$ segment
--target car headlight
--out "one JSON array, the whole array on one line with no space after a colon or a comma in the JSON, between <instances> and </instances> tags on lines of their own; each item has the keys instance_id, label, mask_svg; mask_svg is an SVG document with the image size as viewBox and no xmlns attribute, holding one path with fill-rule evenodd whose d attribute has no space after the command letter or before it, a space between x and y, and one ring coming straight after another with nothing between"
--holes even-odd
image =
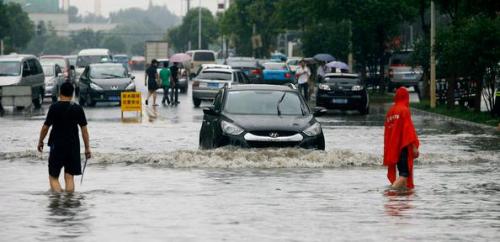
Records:
<instances>
[{"instance_id":1,"label":"car headlight","mask_svg":"<svg viewBox=\"0 0 500 242\"><path fill-rule=\"evenodd\" d=\"M134 82L131 82L126 88L125 90L130 91L136 90L135 89L136 87Z\"/></svg>"},{"instance_id":2,"label":"car headlight","mask_svg":"<svg viewBox=\"0 0 500 242\"><path fill-rule=\"evenodd\" d=\"M90 83L91 90L92 89L98 91L104 90L101 88L101 87L94 83Z\"/></svg>"},{"instance_id":3,"label":"car headlight","mask_svg":"<svg viewBox=\"0 0 500 242\"><path fill-rule=\"evenodd\" d=\"M315 123L302 132L308 136L316 136L320 134L322 130L321 126L319 122L317 122Z\"/></svg>"},{"instance_id":4,"label":"car headlight","mask_svg":"<svg viewBox=\"0 0 500 242\"><path fill-rule=\"evenodd\" d=\"M319 84L319 87L318 88L322 90L327 90L327 91L331 90L330 86L326 84Z\"/></svg>"},{"instance_id":5,"label":"car headlight","mask_svg":"<svg viewBox=\"0 0 500 242\"><path fill-rule=\"evenodd\" d=\"M354 91L359 91L363 90L363 86L359 85L354 85L351 90Z\"/></svg>"},{"instance_id":6,"label":"car headlight","mask_svg":"<svg viewBox=\"0 0 500 242\"><path fill-rule=\"evenodd\" d=\"M241 128L233 124L226 121L222 121L221 124L222 131L226 134L233 135L239 135L245 131Z\"/></svg>"}]
</instances>

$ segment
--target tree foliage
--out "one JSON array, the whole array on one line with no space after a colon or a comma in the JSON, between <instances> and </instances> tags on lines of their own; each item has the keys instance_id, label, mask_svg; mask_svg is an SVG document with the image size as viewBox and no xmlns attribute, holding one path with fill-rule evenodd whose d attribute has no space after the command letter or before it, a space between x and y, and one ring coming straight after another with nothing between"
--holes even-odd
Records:
<instances>
[{"instance_id":1,"label":"tree foliage","mask_svg":"<svg viewBox=\"0 0 500 242\"><path fill-rule=\"evenodd\" d=\"M182 24L174 28L170 29L167 34L166 38L173 46L178 52L188 50L188 43L191 42L192 49L198 49L198 8L192 8L186 15L182 20ZM201 13L202 31L201 36L202 38L201 49L208 49L209 45L213 43L217 39L218 35L218 27L215 18L209 10L205 8L201 8Z\"/></svg>"},{"instance_id":2,"label":"tree foliage","mask_svg":"<svg viewBox=\"0 0 500 242\"><path fill-rule=\"evenodd\" d=\"M0 39L3 39L6 45L6 51L18 51L26 46L33 36L34 34L34 25L30 20L27 13L23 10L19 4L13 3L4 4L3 1L0 1Z\"/></svg>"}]
</instances>

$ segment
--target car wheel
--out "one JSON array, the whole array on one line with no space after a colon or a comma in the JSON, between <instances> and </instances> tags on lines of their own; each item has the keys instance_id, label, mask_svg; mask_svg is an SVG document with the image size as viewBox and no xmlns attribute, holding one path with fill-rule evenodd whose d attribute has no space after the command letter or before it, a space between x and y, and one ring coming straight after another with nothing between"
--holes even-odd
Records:
<instances>
[{"instance_id":1,"label":"car wheel","mask_svg":"<svg viewBox=\"0 0 500 242\"><path fill-rule=\"evenodd\" d=\"M87 93L85 100L85 102L86 106L90 107L94 107L96 105L96 101L93 101L91 97L90 93Z\"/></svg>"},{"instance_id":2,"label":"car wheel","mask_svg":"<svg viewBox=\"0 0 500 242\"><path fill-rule=\"evenodd\" d=\"M36 109L40 109L42 105L43 101L43 95L44 95L43 91L39 91L37 97L34 99L32 101L35 108Z\"/></svg>"},{"instance_id":3,"label":"car wheel","mask_svg":"<svg viewBox=\"0 0 500 242\"><path fill-rule=\"evenodd\" d=\"M79 95L78 101L79 99L79 103L81 106L85 106L86 102L85 97L84 99L83 95Z\"/></svg>"},{"instance_id":4,"label":"car wheel","mask_svg":"<svg viewBox=\"0 0 500 242\"><path fill-rule=\"evenodd\" d=\"M199 107L201 104L201 100L196 98L193 98L193 103L195 107Z\"/></svg>"},{"instance_id":5,"label":"car wheel","mask_svg":"<svg viewBox=\"0 0 500 242\"><path fill-rule=\"evenodd\" d=\"M363 108L362 108L359 110L360 114L365 115L369 114L370 107L368 106Z\"/></svg>"}]
</instances>

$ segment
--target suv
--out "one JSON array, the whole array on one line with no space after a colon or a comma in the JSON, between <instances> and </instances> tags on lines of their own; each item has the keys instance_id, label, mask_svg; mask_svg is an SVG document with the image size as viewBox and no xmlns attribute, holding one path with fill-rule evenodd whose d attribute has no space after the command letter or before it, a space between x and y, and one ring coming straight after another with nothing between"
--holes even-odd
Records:
<instances>
[{"instance_id":1,"label":"suv","mask_svg":"<svg viewBox=\"0 0 500 242\"><path fill-rule=\"evenodd\" d=\"M417 91L419 88L420 82L422 79L423 74L423 70L421 66L411 66L410 60L412 52L411 50L404 51L394 52L391 56L389 60L389 65L386 73L389 80L388 88L391 93L394 89L402 86L409 87L413 86Z\"/></svg>"},{"instance_id":2,"label":"suv","mask_svg":"<svg viewBox=\"0 0 500 242\"><path fill-rule=\"evenodd\" d=\"M357 74L345 73L328 73L318 86L316 98L316 105L319 106L332 109L349 110L357 110L362 114L369 114L369 99L367 91Z\"/></svg>"},{"instance_id":3,"label":"suv","mask_svg":"<svg viewBox=\"0 0 500 242\"><path fill-rule=\"evenodd\" d=\"M44 76L42 67L36 57L32 55L23 55L11 54L13 55L0 56L0 89L4 86L30 86L32 93L32 101L35 108L40 108L42 104L44 95Z\"/></svg>"},{"instance_id":4,"label":"suv","mask_svg":"<svg viewBox=\"0 0 500 242\"><path fill-rule=\"evenodd\" d=\"M191 57L191 65L190 69L191 77L194 77L194 75L198 69L199 69L202 64L216 64L216 57L215 52L208 50L191 50L193 51L188 51L185 53Z\"/></svg>"},{"instance_id":5,"label":"suv","mask_svg":"<svg viewBox=\"0 0 500 242\"><path fill-rule=\"evenodd\" d=\"M193 103L195 107L199 107L202 100L213 100L217 94L219 89L224 87L225 85L238 84L246 84L251 83L249 79L242 71L238 70L218 68L213 69L209 68L201 71L199 75L193 80L192 85L192 93Z\"/></svg>"},{"instance_id":6,"label":"suv","mask_svg":"<svg viewBox=\"0 0 500 242\"><path fill-rule=\"evenodd\" d=\"M326 110L319 108L312 112L302 97L294 86L274 85L251 84L247 85L227 86L219 90L212 106L204 109L203 121L199 137L199 146L203 149L215 148L228 145L232 145L247 148L284 147L295 147L324 150L325 142L321 124L314 118L326 112Z\"/></svg>"}]
</instances>

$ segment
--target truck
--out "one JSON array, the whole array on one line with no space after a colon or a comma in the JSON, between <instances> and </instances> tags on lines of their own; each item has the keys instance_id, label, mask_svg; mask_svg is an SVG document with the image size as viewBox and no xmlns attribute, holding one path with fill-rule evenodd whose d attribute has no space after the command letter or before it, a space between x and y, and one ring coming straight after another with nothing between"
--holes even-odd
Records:
<instances>
[{"instance_id":1,"label":"truck","mask_svg":"<svg viewBox=\"0 0 500 242\"><path fill-rule=\"evenodd\" d=\"M169 55L169 46L168 42L164 41L146 41L145 46L145 57L146 65L149 65L153 59L167 59Z\"/></svg>"}]
</instances>

